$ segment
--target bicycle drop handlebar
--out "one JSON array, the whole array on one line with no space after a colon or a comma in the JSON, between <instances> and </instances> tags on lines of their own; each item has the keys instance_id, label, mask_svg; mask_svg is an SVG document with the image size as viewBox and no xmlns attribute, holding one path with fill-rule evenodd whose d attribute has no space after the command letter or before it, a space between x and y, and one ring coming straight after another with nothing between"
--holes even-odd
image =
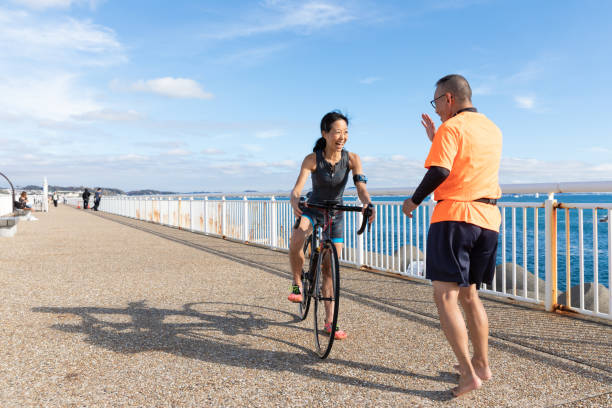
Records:
<instances>
[{"instance_id":1,"label":"bicycle drop handlebar","mask_svg":"<svg viewBox=\"0 0 612 408\"><path fill-rule=\"evenodd\" d=\"M302 199L299 203L299 208L311 208L329 211L336 210L334 211L355 212L362 212L365 208L361 206L353 206L339 205L336 201L332 201L320 203L308 203ZM365 209L363 218L362 223L359 230L358 229L357 235L361 235L369 224L368 225L368 221L372 213L372 210L370 206L366 206ZM297 222L293 229L297 228Z\"/></svg>"}]
</instances>

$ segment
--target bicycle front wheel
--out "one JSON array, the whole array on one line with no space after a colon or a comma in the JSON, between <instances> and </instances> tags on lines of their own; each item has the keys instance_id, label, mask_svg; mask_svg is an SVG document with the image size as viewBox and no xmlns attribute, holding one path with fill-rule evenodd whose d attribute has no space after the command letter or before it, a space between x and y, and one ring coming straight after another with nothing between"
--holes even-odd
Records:
<instances>
[{"instance_id":1,"label":"bicycle front wheel","mask_svg":"<svg viewBox=\"0 0 612 408\"><path fill-rule=\"evenodd\" d=\"M323 247L318 265L313 294L314 308L314 329L316 352L322 360L329 355L334 339L338 318L340 287L339 263L335 247L331 241L326 241Z\"/></svg>"}]
</instances>

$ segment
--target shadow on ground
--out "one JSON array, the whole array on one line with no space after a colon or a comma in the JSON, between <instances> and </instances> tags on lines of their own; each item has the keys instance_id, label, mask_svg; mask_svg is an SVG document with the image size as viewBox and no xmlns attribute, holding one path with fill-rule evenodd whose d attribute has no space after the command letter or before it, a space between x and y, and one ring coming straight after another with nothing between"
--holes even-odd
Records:
<instances>
[{"instance_id":1,"label":"shadow on ground","mask_svg":"<svg viewBox=\"0 0 612 408\"><path fill-rule=\"evenodd\" d=\"M290 342L264 334L272 326L281 326L293 330L308 330L295 325L298 317L284 311L252 305L210 302L187 303L179 310L146 307L146 301L130 302L126 308L78 307L40 307L31 309L38 313L52 313L64 318L68 315L78 316L82 321L78 324L53 324L52 328L63 332L86 335L85 342L116 352L128 354L150 351L161 351L188 358L231 366L272 371L289 371L299 375L324 381L414 395L436 401L446 401L452 398L450 391L437 391L403 388L370 381L355 377L330 373L317 368L325 364L332 364L359 370L406 377L406 384L417 378L455 385L457 378L456 374L445 372L433 376L376 365L331 358L320 360L311 350ZM296 350L293 352L254 348L252 343L262 344L263 341L279 342ZM262 315L262 312L279 314L287 319L272 320ZM191 322L170 323L164 321L188 318Z\"/></svg>"},{"instance_id":2,"label":"shadow on ground","mask_svg":"<svg viewBox=\"0 0 612 408\"><path fill-rule=\"evenodd\" d=\"M490 346L553 366L595 380L612 382L612 369L608 363L610 359L609 351L612 346L606 334L609 330L610 324L580 321L583 330L595 328L603 333L604 342L594 342L594 346L583 352L558 346L560 342L580 344L583 348L584 332L575 339L562 337L571 334L558 330L564 327L565 323L554 323L553 319L562 319L566 323L574 323L573 318L562 316L542 316L543 312L532 309L526 306L516 305L509 306L501 301L489 299L485 301L489 310L500 309L493 318L500 321L497 327L491 326ZM178 243L278 276L289 277L289 273L283 269L271 266L269 262L254 260L253 255L243 256L237 249L244 245L218 239L219 243L232 246L232 250L225 248L217 248L213 245L204 245L194 241L199 235L145 222L105 214L99 216L126 226L152 234L164 239ZM362 290L351 290L343 287L342 296L368 307L372 307L384 312L434 328L439 328L439 321L432 302L419 302L415 298L409 304L392 299L385 295L371 295ZM530 337L530 333L514 333L514 319L534 319L539 323L531 329L536 334ZM393 283L413 288L426 285L418 282L399 280ZM604 371L596 373L581 365ZM515 314L521 310L529 315Z\"/></svg>"}]
</instances>

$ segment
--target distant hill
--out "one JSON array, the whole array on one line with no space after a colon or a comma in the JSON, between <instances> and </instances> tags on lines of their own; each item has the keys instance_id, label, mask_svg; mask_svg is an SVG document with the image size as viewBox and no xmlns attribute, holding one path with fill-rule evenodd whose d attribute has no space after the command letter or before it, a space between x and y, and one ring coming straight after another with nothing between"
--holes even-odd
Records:
<instances>
[{"instance_id":1,"label":"distant hill","mask_svg":"<svg viewBox=\"0 0 612 408\"><path fill-rule=\"evenodd\" d=\"M168 195L177 194L179 193L168 191L162 191L150 189L137 190L125 192L123 190L115 188L101 187L103 195L127 195L131 196L142 195ZM91 193L95 192L98 187L74 186L62 186L48 185L48 192L59 191L78 192L82 191L87 187ZM43 186L30 185L17 187L16 190L42 190Z\"/></svg>"},{"instance_id":2,"label":"distant hill","mask_svg":"<svg viewBox=\"0 0 612 408\"><path fill-rule=\"evenodd\" d=\"M130 196L143 195L167 195L178 194L175 192L165 191L161 191L149 189L144 189L146 190L142 190L130 191L126 193L126 194Z\"/></svg>"},{"instance_id":3,"label":"distant hill","mask_svg":"<svg viewBox=\"0 0 612 408\"><path fill-rule=\"evenodd\" d=\"M84 186L62 186L48 185L48 192L59 191L63 191L76 192L83 191L86 187L93 193L97 188L88 187ZM101 187L103 195L121 195L125 194L124 190L113 188ZM41 190L44 188L42 186L31 185L15 188L21 190Z\"/></svg>"}]
</instances>

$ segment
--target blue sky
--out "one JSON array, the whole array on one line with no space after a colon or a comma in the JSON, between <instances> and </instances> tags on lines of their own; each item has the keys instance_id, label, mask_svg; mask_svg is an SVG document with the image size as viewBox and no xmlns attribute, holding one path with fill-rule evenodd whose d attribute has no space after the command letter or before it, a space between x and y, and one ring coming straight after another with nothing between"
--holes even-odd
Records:
<instances>
[{"instance_id":1,"label":"blue sky","mask_svg":"<svg viewBox=\"0 0 612 408\"><path fill-rule=\"evenodd\" d=\"M45 175L51 184L118 187L126 190L145 188L191 191L291 190L302 160L317 139L320 117L336 108L350 115L348 149L361 155L370 187L412 187L420 181L429 144L419 120L422 112L439 120L430 105L436 80L449 73L461 73L472 83L474 105L498 124L505 136L500 181L506 183L599 180L612 179L612 128L609 107L612 28L612 1L368 1L303 0L222 1L4 0L0 6L0 169L18 184L39 184Z\"/></svg>"}]
</instances>

